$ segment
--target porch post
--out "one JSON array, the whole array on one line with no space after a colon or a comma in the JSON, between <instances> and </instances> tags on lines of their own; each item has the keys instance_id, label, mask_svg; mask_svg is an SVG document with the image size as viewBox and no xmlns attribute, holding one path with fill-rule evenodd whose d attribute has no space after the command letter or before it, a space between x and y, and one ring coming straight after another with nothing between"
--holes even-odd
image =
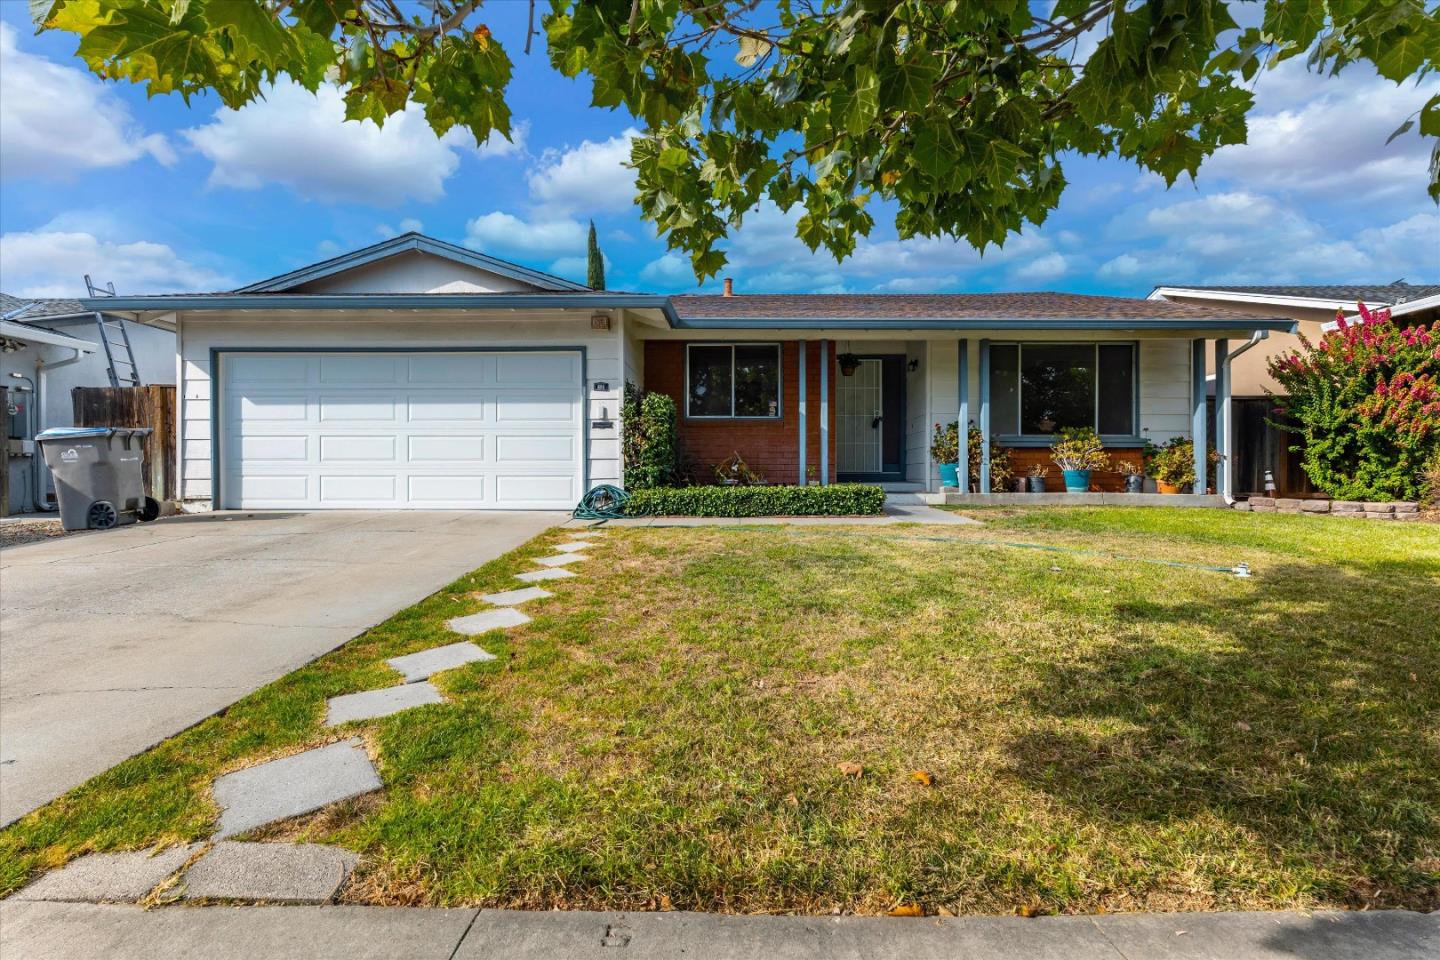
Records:
<instances>
[{"instance_id":1,"label":"porch post","mask_svg":"<svg viewBox=\"0 0 1440 960\"><path fill-rule=\"evenodd\" d=\"M988 495L991 491L990 464L991 447L990 440L990 340L981 338L979 345L979 359L980 363L979 376L980 402L979 427L981 434L981 459L979 483L979 494ZM968 423L961 423L959 429L968 431Z\"/></svg>"},{"instance_id":2,"label":"porch post","mask_svg":"<svg viewBox=\"0 0 1440 960\"><path fill-rule=\"evenodd\" d=\"M798 463L798 483L802 486L806 485L807 457L807 341L801 339L798 343L798 374L797 378L798 398L798 428L799 440Z\"/></svg>"},{"instance_id":3,"label":"porch post","mask_svg":"<svg viewBox=\"0 0 1440 960\"><path fill-rule=\"evenodd\" d=\"M958 460L957 473L960 493L967 493L969 488L968 439L969 405L968 362L968 339L961 338L958 342Z\"/></svg>"},{"instance_id":4,"label":"porch post","mask_svg":"<svg viewBox=\"0 0 1440 960\"><path fill-rule=\"evenodd\" d=\"M819 345L820 389L820 427L819 431L820 445L819 457L820 463L820 481L822 485L829 485L829 408L828 393L829 379L828 340L820 339Z\"/></svg>"},{"instance_id":5,"label":"porch post","mask_svg":"<svg viewBox=\"0 0 1440 960\"><path fill-rule=\"evenodd\" d=\"M1216 339L1214 346L1214 361L1216 381L1215 400L1215 430L1217 451L1221 458L1217 468L1215 487L1217 494L1226 495L1228 491L1229 465L1226 458L1229 450L1229 436L1231 425L1230 396L1231 392L1230 379L1227 361L1229 352L1227 339ZM1204 462L1208 465L1208 456ZM1197 452L1197 459L1202 455Z\"/></svg>"},{"instance_id":6,"label":"porch post","mask_svg":"<svg viewBox=\"0 0 1440 960\"><path fill-rule=\"evenodd\" d=\"M1196 338L1192 343L1192 441L1194 453L1194 467L1197 478L1204 478L1207 466L1206 451L1207 420L1206 413L1206 385L1205 352L1206 340ZM1203 479L1196 482L1203 490Z\"/></svg>"}]
</instances>

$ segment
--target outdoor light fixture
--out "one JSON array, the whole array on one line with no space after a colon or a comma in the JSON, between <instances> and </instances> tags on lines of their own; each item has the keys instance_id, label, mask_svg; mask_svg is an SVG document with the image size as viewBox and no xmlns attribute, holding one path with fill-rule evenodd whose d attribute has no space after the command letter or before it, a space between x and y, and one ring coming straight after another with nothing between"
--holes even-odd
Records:
<instances>
[{"instance_id":1,"label":"outdoor light fixture","mask_svg":"<svg viewBox=\"0 0 1440 960\"><path fill-rule=\"evenodd\" d=\"M918 358L909 360L907 366L908 372L917 372L919 368L920 362Z\"/></svg>"}]
</instances>

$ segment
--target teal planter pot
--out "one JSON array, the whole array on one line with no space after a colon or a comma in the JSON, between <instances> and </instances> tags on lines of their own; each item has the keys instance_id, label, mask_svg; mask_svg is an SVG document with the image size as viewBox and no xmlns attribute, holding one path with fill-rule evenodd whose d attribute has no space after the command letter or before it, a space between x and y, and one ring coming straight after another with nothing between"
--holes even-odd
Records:
<instances>
[{"instance_id":1,"label":"teal planter pot","mask_svg":"<svg viewBox=\"0 0 1440 960\"><path fill-rule=\"evenodd\" d=\"M940 464L939 468L942 485L952 487L959 487L958 474L958 463L956 464Z\"/></svg>"},{"instance_id":2,"label":"teal planter pot","mask_svg":"<svg viewBox=\"0 0 1440 960\"><path fill-rule=\"evenodd\" d=\"M1068 493L1082 493L1088 491L1090 483L1091 470L1063 470L1065 488Z\"/></svg>"}]
</instances>

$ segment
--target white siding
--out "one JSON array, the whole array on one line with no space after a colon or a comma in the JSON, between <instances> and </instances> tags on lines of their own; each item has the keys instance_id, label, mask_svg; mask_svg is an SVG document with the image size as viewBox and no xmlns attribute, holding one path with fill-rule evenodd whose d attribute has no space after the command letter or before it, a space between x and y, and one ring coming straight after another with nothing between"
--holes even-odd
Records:
<instances>
[{"instance_id":1,"label":"white siding","mask_svg":"<svg viewBox=\"0 0 1440 960\"><path fill-rule=\"evenodd\" d=\"M928 343L921 341L911 341L906 344L907 369L910 363L918 361L919 367L918 372L908 374L906 406L906 481L925 483L928 468L931 421L929 417L930 408L928 392L929 370Z\"/></svg>"},{"instance_id":2,"label":"white siding","mask_svg":"<svg viewBox=\"0 0 1440 960\"><path fill-rule=\"evenodd\" d=\"M258 319L254 313L227 315L190 314L183 317L181 406L181 499L207 501L212 498L211 471L212 444L211 427L212 376L210 350L379 348L394 349L570 346L585 348L588 414L584 425L589 434L588 485L619 482L618 427L599 431L589 425L604 412L617 426L621 386L620 338L615 331L591 331L589 311L435 316L431 314L387 313L329 315L296 311ZM595 390L597 380L609 384L606 391Z\"/></svg>"},{"instance_id":3,"label":"white siding","mask_svg":"<svg viewBox=\"0 0 1440 960\"><path fill-rule=\"evenodd\" d=\"M339 293L450 293L535 292L538 287L493 272L459 263L419 251L409 251L296 286L292 292L310 294Z\"/></svg>"}]
</instances>

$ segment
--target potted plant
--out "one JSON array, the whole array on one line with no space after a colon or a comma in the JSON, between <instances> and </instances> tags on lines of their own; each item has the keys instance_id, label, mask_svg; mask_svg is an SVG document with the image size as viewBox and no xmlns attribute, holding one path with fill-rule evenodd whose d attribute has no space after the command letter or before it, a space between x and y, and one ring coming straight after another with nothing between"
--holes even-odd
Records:
<instances>
[{"instance_id":1,"label":"potted plant","mask_svg":"<svg viewBox=\"0 0 1440 960\"><path fill-rule=\"evenodd\" d=\"M1193 446L1188 439L1174 438L1156 450L1149 464L1149 475L1156 480L1158 491L1162 494L1172 495L1180 493L1185 485L1194 483L1196 479Z\"/></svg>"},{"instance_id":2,"label":"potted plant","mask_svg":"<svg viewBox=\"0 0 1440 960\"><path fill-rule=\"evenodd\" d=\"M959 453L958 420L944 427L938 422L934 424L930 453L932 460L938 464L942 486L958 488L958 459Z\"/></svg>"},{"instance_id":3,"label":"potted plant","mask_svg":"<svg viewBox=\"0 0 1440 960\"><path fill-rule=\"evenodd\" d=\"M1048 475L1048 467L1040 464L1035 464L1029 468L1026 480L1029 493L1045 493L1046 479Z\"/></svg>"},{"instance_id":4,"label":"potted plant","mask_svg":"<svg viewBox=\"0 0 1440 960\"><path fill-rule=\"evenodd\" d=\"M841 353L836 356L836 360L842 375L848 377L853 375L858 368L859 361L859 357L852 353Z\"/></svg>"},{"instance_id":5,"label":"potted plant","mask_svg":"<svg viewBox=\"0 0 1440 960\"><path fill-rule=\"evenodd\" d=\"M1091 472L1108 466L1109 458L1098 435L1091 428L1069 428L1061 431L1051 445L1052 460L1062 471L1067 493L1083 493L1089 490Z\"/></svg>"},{"instance_id":6,"label":"potted plant","mask_svg":"<svg viewBox=\"0 0 1440 960\"><path fill-rule=\"evenodd\" d=\"M1131 461L1119 461L1118 468L1124 480L1124 492L1128 494L1137 494L1143 492L1145 475L1141 467Z\"/></svg>"}]
</instances>

